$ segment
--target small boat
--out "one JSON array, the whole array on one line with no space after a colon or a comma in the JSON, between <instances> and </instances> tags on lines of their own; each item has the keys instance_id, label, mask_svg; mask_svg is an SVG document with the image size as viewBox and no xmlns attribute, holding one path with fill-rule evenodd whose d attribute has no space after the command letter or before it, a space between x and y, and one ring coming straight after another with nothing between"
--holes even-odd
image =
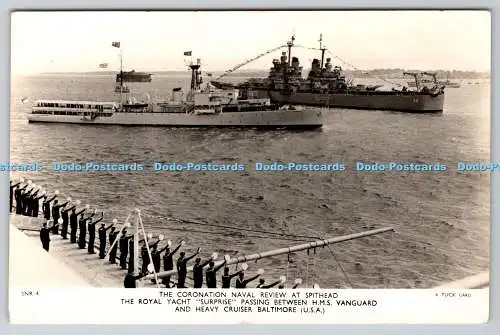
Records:
<instances>
[{"instance_id":1,"label":"small boat","mask_svg":"<svg viewBox=\"0 0 500 335\"><path fill-rule=\"evenodd\" d=\"M460 83L448 81L442 83L446 86L444 87L451 88L459 88L461 87Z\"/></svg>"}]
</instances>

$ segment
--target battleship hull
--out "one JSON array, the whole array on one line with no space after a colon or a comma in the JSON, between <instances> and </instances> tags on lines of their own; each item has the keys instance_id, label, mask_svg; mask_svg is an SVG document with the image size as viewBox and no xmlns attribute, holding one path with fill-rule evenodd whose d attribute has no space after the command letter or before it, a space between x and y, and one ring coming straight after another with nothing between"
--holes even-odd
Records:
<instances>
[{"instance_id":1,"label":"battleship hull","mask_svg":"<svg viewBox=\"0 0 500 335\"><path fill-rule=\"evenodd\" d=\"M277 91L268 91L272 102L296 105L323 106L338 108L357 109L380 110L389 110L411 112L439 112L443 110L444 100L444 93L436 96L416 94L393 94L391 91L390 94L343 94L339 93L335 94L327 94L303 92L299 92L289 95L285 95Z\"/></svg>"},{"instance_id":2,"label":"battleship hull","mask_svg":"<svg viewBox=\"0 0 500 335\"><path fill-rule=\"evenodd\" d=\"M310 108L311 109L297 110L261 111L249 112L228 112L217 114L162 113L156 112L127 113L121 112L116 112L109 116L98 116L93 119L89 118L83 118L77 115L30 114L28 117L28 122L65 123L87 124L98 125L150 126L187 127L242 127L265 128L292 128L305 129L318 128L323 125L323 110Z\"/></svg>"}]
</instances>

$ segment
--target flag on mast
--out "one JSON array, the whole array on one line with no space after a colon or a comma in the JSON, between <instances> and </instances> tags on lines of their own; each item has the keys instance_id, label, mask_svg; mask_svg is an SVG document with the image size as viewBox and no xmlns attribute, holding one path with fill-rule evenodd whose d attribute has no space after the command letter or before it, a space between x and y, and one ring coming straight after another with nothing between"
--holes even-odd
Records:
<instances>
[{"instance_id":1,"label":"flag on mast","mask_svg":"<svg viewBox=\"0 0 500 335\"><path fill-rule=\"evenodd\" d=\"M112 47L120 48L120 42L118 41L112 42Z\"/></svg>"},{"instance_id":2,"label":"flag on mast","mask_svg":"<svg viewBox=\"0 0 500 335\"><path fill-rule=\"evenodd\" d=\"M192 55L192 51L185 51L184 54L184 56L191 56Z\"/></svg>"}]
</instances>

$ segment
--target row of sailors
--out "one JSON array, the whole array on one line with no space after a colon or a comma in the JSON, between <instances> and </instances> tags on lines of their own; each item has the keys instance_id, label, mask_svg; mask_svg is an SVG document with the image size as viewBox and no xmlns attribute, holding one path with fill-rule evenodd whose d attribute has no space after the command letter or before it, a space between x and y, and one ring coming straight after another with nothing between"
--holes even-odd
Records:
<instances>
[{"instance_id":1,"label":"row of sailors","mask_svg":"<svg viewBox=\"0 0 500 335\"><path fill-rule=\"evenodd\" d=\"M44 249L49 252L50 244L50 233L59 235L59 226L63 226L60 233L63 239L68 239L68 225L69 227L70 243L77 243L80 249L87 249L89 254L94 254L96 231L95 227L103 218L103 212L98 220L94 220L95 211L85 216L85 212L89 210L89 205L77 212L76 206L81 204L79 200L72 206L71 198L62 204L58 204L57 196L59 192L55 190L55 195L48 199L46 191L42 191L42 196L37 195L42 190L30 181L22 188L21 184L25 181L21 178L21 182L10 186L11 193L10 207L12 211L12 192L16 201L16 214L38 217L39 211L39 200L43 198L42 211L46 220L40 232L40 238ZM111 248L108 252L110 263L116 264L118 247L120 252L119 263L122 269L128 269L128 274L125 280L125 287L135 287L135 280L145 276L152 272L149 267L150 259L145 239L138 242L142 244L141 250L142 268L138 276L134 276L134 234L128 235L125 227L120 231L116 226L118 220L114 219L112 224L106 227L105 223L101 223L98 233L99 241L99 258L104 259L106 255L107 239ZM206 287L211 288L217 288L216 274L223 266L222 288L230 288L232 278L236 277L236 288L246 288L247 284L255 280L262 274L263 270L253 277L245 278L244 269L231 274L229 269L226 265L226 261L216 267L213 257L203 262L197 257L193 266L193 274L194 288L201 288L203 284L203 272L206 265ZM161 234L159 240L149 245L154 270L157 274L161 269L162 252L163 258L164 271L173 271L173 255L185 244L182 240L172 251L170 240L165 247L158 249L158 245L163 239ZM200 248L193 254L187 257L185 252L180 252L179 257L176 262L177 274L177 282L173 283L170 276L164 277L161 282L168 288L172 287L185 288L187 275L187 263L199 254ZM271 288L279 284L279 288L284 288L283 280L279 280L270 284L265 284L264 279L260 279L258 288ZM294 288L301 283L296 282ZM51 209L50 203L54 201ZM89 237L87 242L87 232Z\"/></svg>"},{"instance_id":2,"label":"row of sailors","mask_svg":"<svg viewBox=\"0 0 500 335\"><path fill-rule=\"evenodd\" d=\"M215 263L217 256L216 252L210 258L203 260L198 256L202 248L198 248L196 252L188 256L184 252L180 252L179 256L176 262L177 276L177 282L173 282L170 276L163 276L162 281L166 288L186 288L186 281L188 272L187 267L190 260L196 257L192 268L193 288L202 288L204 279L203 273L205 272L205 286L208 288L217 288L217 272L224 267L221 279L221 288L230 288L232 279L236 276L235 288L246 288L248 284L261 276L264 272L261 268L256 275L249 278L245 278L246 263L239 271L231 273L227 263L230 257L226 256L224 262L216 266ZM142 245L141 249L142 267L139 275L134 275L133 261L129 263L128 273L124 281L125 288L136 288L136 281L151 273L159 273L161 270L161 255L164 251L163 260L163 271L170 271L174 269L173 256L184 244L183 240L172 250L170 241L168 241L166 246L160 249L158 247L159 242L163 239L161 234L159 240L151 244L146 247L146 242L141 240ZM256 288L271 288L279 285L279 288L284 288L284 284L285 280L283 278L270 284L266 284L264 279L261 278ZM301 280L295 282L294 288L299 287ZM150 262L148 247L150 248L152 264ZM130 257L133 258L133 248ZM133 239L134 235L128 237ZM153 278L152 282L157 283Z\"/></svg>"},{"instance_id":3,"label":"row of sailors","mask_svg":"<svg viewBox=\"0 0 500 335\"><path fill-rule=\"evenodd\" d=\"M217 257L216 252L212 257L204 261L199 257L195 258L195 263L192 268L193 280L193 288L203 288L203 272L205 272L205 284L206 288L217 288L217 271L224 267L223 274L221 278L221 288L227 289L231 287L231 280L236 276L235 288L247 288L247 285L258 278L264 273L264 269L259 269L256 275L249 278L245 278L245 271L248 266L244 262L239 270L231 274L227 262L230 258L226 256L224 262L216 266L214 261ZM187 262L199 254L200 248L192 255L186 256L184 252L181 252L176 264L177 270L177 282L172 282L169 275L164 277L162 283L168 288L176 287L179 288L186 288L185 283L187 275ZM142 264L150 269L142 272L138 275L129 272L125 278L124 283L125 288L137 288L136 281L142 278L152 272L158 273L160 270L160 260L158 256L157 263L153 257L153 267L150 267L147 261ZM280 279L267 285L264 278L259 278L259 284L254 288L260 288L265 289L277 286L281 289L285 288L284 284L286 280L285 276ZM171 255L167 254L164 257L164 271L169 271L173 269ZM292 288L297 288L302 282L299 277ZM154 278L151 282L155 283ZM180 244L177 249L182 245ZM145 259L143 254L143 260Z\"/></svg>"},{"instance_id":4,"label":"row of sailors","mask_svg":"<svg viewBox=\"0 0 500 335\"><path fill-rule=\"evenodd\" d=\"M161 234L158 240L146 246L146 240L142 239L138 242L142 244L141 250L142 266L140 275L134 277L134 239L136 235L128 235L126 228L123 228L118 241L117 240L119 233L115 226L118 220L114 219L112 224L106 227L103 222L98 230L99 242L99 258L104 259L106 254L107 238L107 233L109 229L109 263L116 264L118 248L120 252L119 263L122 269L126 269L128 273L124 281L125 288L135 287L135 281L153 272L159 273L161 269L161 261L163 257L163 271L173 271L173 255L185 244L182 240L172 251L170 240L163 248L158 249L159 243L164 239ZM195 260L192 271L193 277L193 288L203 288L203 274L205 270L205 283L207 288L217 288L217 271L224 267L222 278L222 288L230 288L232 279L236 276L235 288L246 288L249 283L260 277L264 273L261 268L256 275L249 278L245 278L246 265L241 270L231 273L227 263L228 257L221 265L215 266L216 253L210 258L204 261L199 256ZM71 223L70 243L78 243L80 249L84 249L86 242L86 229L89 233L88 250L90 254L94 254L95 232L95 225L103 219L103 212L98 220L93 221L94 212L85 218L83 213L86 209L79 212L80 218L79 225L80 233L77 240L76 224ZM176 262L177 276L177 282L173 283L170 276L163 277L162 282L167 288L186 288L187 270L188 262L200 253L201 247L194 254L187 256L185 252L181 252ZM57 226L62 223L63 219L59 218L57 224L52 224L52 220L44 223L40 235L44 249L48 251L50 242L50 231L56 234L58 233ZM270 284L266 284L265 280L261 278L256 288L271 288L279 285L279 288L284 288L284 282L283 278ZM67 238L63 227L61 234L63 239ZM301 283L297 280L293 288L297 287ZM148 251L148 246L151 254L151 259ZM152 266L149 265L152 259Z\"/></svg>"},{"instance_id":5,"label":"row of sailors","mask_svg":"<svg viewBox=\"0 0 500 335\"><path fill-rule=\"evenodd\" d=\"M9 211L12 212L13 208L13 199L16 199L15 213L19 215L23 215L35 217L38 217L39 211L39 200L43 198L44 200L44 207L47 200L46 192L41 192L41 187L31 183L31 180L25 185L22 188L21 185L24 181L22 178L21 181L15 184L10 181L10 204ZM49 203L56 198L54 197L48 201ZM39 193L43 193L40 196ZM27 188L31 187L31 189Z\"/></svg>"},{"instance_id":6,"label":"row of sailors","mask_svg":"<svg viewBox=\"0 0 500 335\"><path fill-rule=\"evenodd\" d=\"M10 181L10 205L9 210L11 213L14 209L16 214L33 217L38 217L40 213L40 200L42 200L42 211L43 217L47 220L51 219L51 215L56 224L61 217L67 223L68 213L72 209L74 214L75 206L69 208L65 208L66 206L71 201L70 197L65 203L59 204L57 198L59 192L56 190L54 195L49 199L45 190L33 183L29 180L26 185L22 186L20 185L25 182L22 178L21 181L15 184ZM13 199L16 203L14 208L13 204ZM52 200L54 202L51 208Z\"/></svg>"},{"instance_id":7,"label":"row of sailors","mask_svg":"<svg viewBox=\"0 0 500 335\"><path fill-rule=\"evenodd\" d=\"M43 198L42 207L42 213L44 218L49 221L45 222L40 232L40 238L44 249L49 251L50 245L50 231L53 234L59 234L59 227L62 227L60 234L63 239L68 239L69 232L71 243L78 243L79 249L85 249L87 245L88 253L95 254L94 248L96 233L96 226L103 218L103 212L100 218L94 221L95 211L85 218L85 212L89 210L90 206L88 205L83 209L77 212L75 207L81 203L78 201L72 206L71 198L68 198L66 202L59 204L57 198L59 192L56 189L55 194L49 200L46 191L42 191L41 186L37 186L30 181L26 185L20 186L24 181L23 179L18 183L14 184L10 183L10 209L11 213L13 209L13 197L16 201L15 208L15 214L33 217L38 217L39 213L39 200ZM105 256L106 238L106 232L110 229L114 232L114 225L118 221L114 220L113 224L107 227L103 222L98 230L100 245L99 257L103 260ZM87 232L89 236L88 247L86 238ZM77 235L77 229L81 231ZM52 201L54 202L52 206L50 205ZM37 195L41 192L40 196Z\"/></svg>"}]
</instances>

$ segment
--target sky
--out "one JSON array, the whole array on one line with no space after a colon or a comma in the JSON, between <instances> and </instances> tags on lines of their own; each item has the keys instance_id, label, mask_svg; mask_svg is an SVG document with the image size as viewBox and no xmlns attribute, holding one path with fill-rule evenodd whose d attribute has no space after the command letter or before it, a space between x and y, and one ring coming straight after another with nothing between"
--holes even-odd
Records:
<instances>
[{"instance_id":1,"label":"sky","mask_svg":"<svg viewBox=\"0 0 500 335\"><path fill-rule=\"evenodd\" d=\"M139 71L186 71L184 51L193 51L193 59L200 58L205 71L226 70L268 50L284 44L295 34L295 45L317 48L320 34L328 51L326 56L335 55L359 69L392 68L491 71L491 22L490 13L486 11L309 11L301 12L243 11L239 12L14 12L11 17L11 64L12 74L33 74L47 72L75 72L98 71L100 63L109 63L109 70L120 70L119 49L111 47L111 42L120 41L125 70L135 69ZM293 48L293 55L299 57L302 66L309 69L311 60L321 56L318 51L301 48ZM277 51L245 66L244 69L269 69L273 58L279 58L281 51ZM335 63L347 69L353 68L334 59Z\"/></svg>"}]
</instances>

